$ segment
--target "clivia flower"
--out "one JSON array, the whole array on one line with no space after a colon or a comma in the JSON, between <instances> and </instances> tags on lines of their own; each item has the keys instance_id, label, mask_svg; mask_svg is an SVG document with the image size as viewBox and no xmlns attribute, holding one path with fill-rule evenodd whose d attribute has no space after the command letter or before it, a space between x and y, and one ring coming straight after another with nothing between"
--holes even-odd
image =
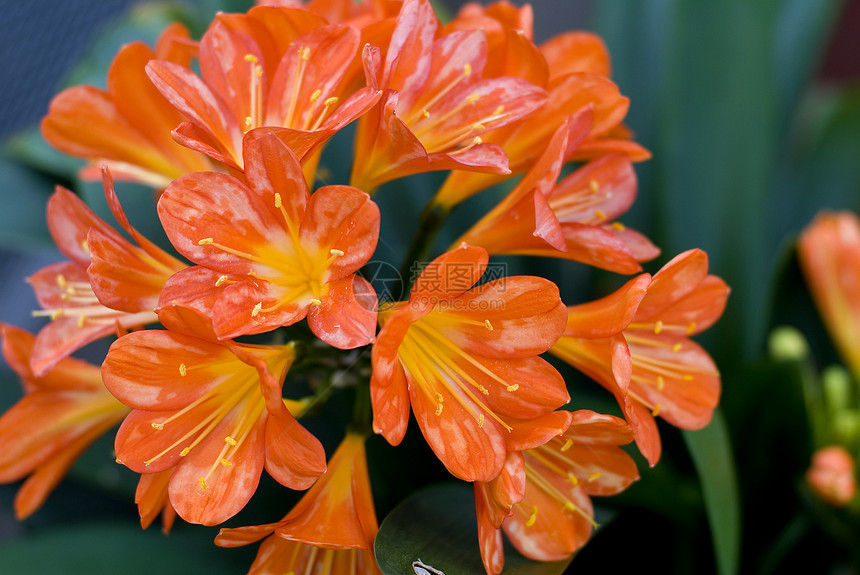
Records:
<instances>
[{"instance_id":1,"label":"clivia flower","mask_svg":"<svg viewBox=\"0 0 860 575\"><path fill-rule=\"evenodd\" d=\"M175 469L169 479L169 502L185 521L207 525L222 523L242 509L255 491L264 467L278 482L292 489L307 489L325 470L324 450L318 440L297 422L281 395L284 378L296 355L292 345L252 345L217 339L207 319L191 309L173 308L161 311L162 322L172 330L143 330L125 335L112 344L102 368L105 384L112 394L133 409L120 427L115 444L118 461L136 472L151 474Z\"/></svg>"},{"instance_id":2,"label":"clivia flower","mask_svg":"<svg viewBox=\"0 0 860 575\"><path fill-rule=\"evenodd\" d=\"M155 310L161 289L172 275L186 266L145 238L130 225L115 194L110 173L104 170L104 188L108 203L116 219L137 245L125 238L100 218L77 196L60 186L49 201L47 211L49 230L59 250L70 260L49 265L28 278L43 309L33 313L52 320L39 331L31 358L32 368L38 377L43 375L59 361L89 343L108 335L157 321Z\"/></svg>"},{"instance_id":3,"label":"clivia flower","mask_svg":"<svg viewBox=\"0 0 860 575\"><path fill-rule=\"evenodd\" d=\"M171 132L182 120L182 116L155 88L146 76L145 67L150 60L157 59L186 67L197 51L196 43L191 42L186 29L178 23L170 26L162 33L154 51L141 41L125 45L113 60L107 76L107 91L91 86L75 86L60 93L52 100L48 114L42 121L41 128L44 138L62 152L89 160L90 164L81 173L86 179L99 179L102 165L107 165L116 177L139 182L158 188L164 188L171 180L184 174L211 169L214 165L208 158L185 148L172 139Z\"/></svg>"},{"instance_id":4,"label":"clivia flower","mask_svg":"<svg viewBox=\"0 0 860 575\"><path fill-rule=\"evenodd\" d=\"M25 396L0 417L0 439L5 447L0 453L0 483L7 483L27 478L15 497L15 511L18 518L23 519L36 511L82 453L98 438L121 421L130 410L113 397L104 386L98 367L77 359L67 358L59 360L52 369L43 374L37 374L31 367L31 357L35 344L32 334L9 325L0 325L4 359L21 378Z\"/></svg>"},{"instance_id":5,"label":"clivia flower","mask_svg":"<svg viewBox=\"0 0 860 575\"><path fill-rule=\"evenodd\" d=\"M700 429L709 423L719 399L721 386L719 372L707 352L689 338L711 326L723 312L729 291L722 279L708 274L708 257L702 250L690 250L675 257L651 278L644 274L630 281L615 293L593 303L568 307L568 323L564 334L550 351L600 383L615 395L634 432L637 446L652 466L659 460L661 451L660 437L654 419L658 415L681 429ZM611 324L594 320L600 317L619 320Z\"/></svg>"},{"instance_id":6,"label":"clivia flower","mask_svg":"<svg viewBox=\"0 0 860 575\"><path fill-rule=\"evenodd\" d=\"M337 131L363 114L377 102L381 94L375 87L369 86L353 91L353 80L347 74L354 59L361 57L360 34L357 29L343 25L327 25L323 18L305 10L259 6L242 15L222 14L217 17L200 42L200 77L187 66L167 61L154 60L147 65L147 72L155 86L185 117L186 121L174 127L177 140L185 146L209 156L232 170L244 170L242 137L248 132L261 127L279 135L303 161ZM365 48L363 58L368 59L372 52Z\"/></svg>"},{"instance_id":7,"label":"clivia flower","mask_svg":"<svg viewBox=\"0 0 860 575\"><path fill-rule=\"evenodd\" d=\"M158 213L170 241L179 252L198 264L171 278L168 292L191 294L219 289L210 314L219 339L264 332L295 323L307 317L311 330L326 343L345 350L371 343L376 329L376 295L369 283L354 273L369 260L376 247L380 218L378 208L366 193L348 186L325 186L310 194L296 155L275 135L261 130L245 137L245 182L220 173L197 173L175 180L166 190L158 203Z\"/></svg>"},{"instance_id":8,"label":"clivia flower","mask_svg":"<svg viewBox=\"0 0 860 575\"><path fill-rule=\"evenodd\" d=\"M642 269L638 262L653 259L660 251L643 235L613 220L628 210L635 198L637 190L636 178L630 161L621 154L609 154L588 163L557 183L568 142L568 125L566 121L556 132L545 151L514 189L498 204L457 241L484 247L490 254L526 254L570 259L620 273L634 273Z\"/></svg>"},{"instance_id":9,"label":"clivia flower","mask_svg":"<svg viewBox=\"0 0 860 575\"><path fill-rule=\"evenodd\" d=\"M483 78L483 72L487 59L487 39L481 30L456 31L437 38L438 21L429 0L405 0L381 66L379 86L385 91L381 103L359 121L351 183L370 192L388 181L408 175L434 170L460 169L509 174L507 157L500 147L482 142L485 135L528 114L544 104L546 95L543 89L517 77Z\"/></svg>"},{"instance_id":10,"label":"clivia flower","mask_svg":"<svg viewBox=\"0 0 860 575\"><path fill-rule=\"evenodd\" d=\"M308 491L294 508L281 521L270 524L221 530L215 540L216 544L223 547L235 547L249 544L265 538L248 575L271 573L313 573L323 575L376 575L380 573L374 558L373 545L378 526L370 485L365 452L365 435L354 431L349 431L328 463L328 471Z\"/></svg>"},{"instance_id":11,"label":"clivia flower","mask_svg":"<svg viewBox=\"0 0 860 575\"><path fill-rule=\"evenodd\" d=\"M553 367L538 356L555 343L564 328L566 314L556 286L543 278L523 276L500 278L475 286L487 267L488 255L482 248L462 246L439 257L427 265L415 282L409 299L379 313L382 328L373 347L371 389L374 418L373 427L393 445L399 444L406 432L410 407L428 444L453 475L467 481L490 481L501 473L508 451L520 451L533 442L527 430L545 421L558 422L552 411L570 401L563 379Z\"/></svg>"}]
</instances>

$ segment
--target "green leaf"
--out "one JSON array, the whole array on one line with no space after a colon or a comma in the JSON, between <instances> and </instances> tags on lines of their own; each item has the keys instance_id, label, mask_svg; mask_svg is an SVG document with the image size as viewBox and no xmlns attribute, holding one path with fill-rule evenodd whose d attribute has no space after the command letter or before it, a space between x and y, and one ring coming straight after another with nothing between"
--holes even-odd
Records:
<instances>
[{"instance_id":1,"label":"green leaf","mask_svg":"<svg viewBox=\"0 0 860 575\"><path fill-rule=\"evenodd\" d=\"M59 529L43 530L3 542L0 548L4 573L14 573L18 575L39 575L47 573L62 573L66 575L90 575L96 573L121 573L128 575L203 573L212 575L244 573L253 560L246 553L217 549L212 542L214 531L179 525L169 537L164 537L156 527L143 532L136 524L105 522L70 526Z\"/></svg>"},{"instance_id":2,"label":"green leaf","mask_svg":"<svg viewBox=\"0 0 860 575\"><path fill-rule=\"evenodd\" d=\"M417 492L402 502L385 518L376 537L375 552L380 567L386 575L402 575L412 572L412 562L419 559L448 575L473 575L485 572L480 558L472 488L464 484L444 483L430 486ZM556 562L537 562L528 560L506 545L504 575L561 575L571 560Z\"/></svg>"},{"instance_id":3,"label":"green leaf","mask_svg":"<svg viewBox=\"0 0 860 575\"><path fill-rule=\"evenodd\" d=\"M727 426L722 413L718 408L710 425L699 431L685 431L683 435L699 476L713 541L714 550L720 575L730 575L738 572L741 530L738 488L730 439Z\"/></svg>"}]
</instances>

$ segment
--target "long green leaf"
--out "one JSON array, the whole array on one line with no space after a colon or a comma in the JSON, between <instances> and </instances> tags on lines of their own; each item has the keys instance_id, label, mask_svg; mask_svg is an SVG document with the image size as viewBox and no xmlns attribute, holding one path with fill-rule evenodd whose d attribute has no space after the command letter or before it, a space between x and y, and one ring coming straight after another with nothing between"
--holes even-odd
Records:
<instances>
[{"instance_id":1,"label":"long green leaf","mask_svg":"<svg viewBox=\"0 0 860 575\"><path fill-rule=\"evenodd\" d=\"M685 431L683 435L699 476L713 541L714 550L720 575L731 575L738 572L741 530L740 519L740 505L735 468L728 429L722 413L718 408L710 425L699 431Z\"/></svg>"}]
</instances>

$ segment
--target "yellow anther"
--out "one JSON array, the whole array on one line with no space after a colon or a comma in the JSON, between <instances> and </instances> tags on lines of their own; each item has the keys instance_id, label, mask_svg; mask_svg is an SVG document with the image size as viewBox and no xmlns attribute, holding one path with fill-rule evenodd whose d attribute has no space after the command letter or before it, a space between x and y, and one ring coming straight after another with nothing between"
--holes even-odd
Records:
<instances>
[{"instance_id":1,"label":"yellow anther","mask_svg":"<svg viewBox=\"0 0 860 575\"><path fill-rule=\"evenodd\" d=\"M85 323L86 317L85 315L80 315L77 320L77 324L78 328L83 328Z\"/></svg>"},{"instance_id":2,"label":"yellow anther","mask_svg":"<svg viewBox=\"0 0 860 575\"><path fill-rule=\"evenodd\" d=\"M483 141L481 137L479 136L477 136L473 138L472 143L474 145L479 145L483 143Z\"/></svg>"},{"instance_id":3,"label":"yellow anther","mask_svg":"<svg viewBox=\"0 0 860 575\"><path fill-rule=\"evenodd\" d=\"M254 123L253 119L249 116L248 116L244 118L243 123L244 126L246 131L251 129L254 127Z\"/></svg>"},{"instance_id":4,"label":"yellow anther","mask_svg":"<svg viewBox=\"0 0 860 575\"><path fill-rule=\"evenodd\" d=\"M315 92L311 95L310 100L311 102L315 102L321 97L322 93L323 92L319 89L318 89L314 91Z\"/></svg>"},{"instance_id":5,"label":"yellow anther","mask_svg":"<svg viewBox=\"0 0 860 575\"><path fill-rule=\"evenodd\" d=\"M531 514L529 518L526 523L526 527L530 527L534 525L536 521L538 512L538 510L537 506L533 506Z\"/></svg>"},{"instance_id":6,"label":"yellow anther","mask_svg":"<svg viewBox=\"0 0 860 575\"><path fill-rule=\"evenodd\" d=\"M341 257L345 255L345 252L341 250L337 249L330 249L330 254L337 257Z\"/></svg>"},{"instance_id":7,"label":"yellow anther","mask_svg":"<svg viewBox=\"0 0 860 575\"><path fill-rule=\"evenodd\" d=\"M256 66L255 69L255 74L259 79L262 75L262 67L260 66Z\"/></svg>"},{"instance_id":8,"label":"yellow anther","mask_svg":"<svg viewBox=\"0 0 860 575\"><path fill-rule=\"evenodd\" d=\"M505 106L504 105L500 105L494 110L492 114L493 116L497 116L501 115L504 111L505 110Z\"/></svg>"},{"instance_id":9,"label":"yellow anther","mask_svg":"<svg viewBox=\"0 0 860 575\"><path fill-rule=\"evenodd\" d=\"M481 429L484 423L484 414L479 414L478 421L478 425Z\"/></svg>"},{"instance_id":10,"label":"yellow anther","mask_svg":"<svg viewBox=\"0 0 860 575\"><path fill-rule=\"evenodd\" d=\"M572 485L577 486L579 483L579 479L577 478L573 472L568 472L567 477L568 480Z\"/></svg>"},{"instance_id":11,"label":"yellow anther","mask_svg":"<svg viewBox=\"0 0 860 575\"><path fill-rule=\"evenodd\" d=\"M479 384L478 388L481 393L487 396L489 395L489 392L484 386L480 385Z\"/></svg>"},{"instance_id":12,"label":"yellow anther","mask_svg":"<svg viewBox=\"0 0 860 575\"><path fill-rule=\"evenodd\" d=\"M257 317L260 313L262 309L262 302L258 302L253 308L251 312L251 317Z\"/></svg>"},{"instance_id":13,"label":"yellow anther","mask_svg":"<svg viewBox=\"0 0 860 575\"><path fill-rule=\"evenodd\" d=\"M71 296L73 296L77 295L77 291L74 286L67 286L65 289L67 293Z\"/></svg>"},{"instance_id":14,"label":"yellow anther","mask_svg":"<svg viewBox=\"0 0 860 575\"><path fill-rule=\"evenodd\" d=\"M423 110L422 113L422 115L425 119L430 117L430 115L429 111L425 110Z\"/></svg>"},{"instance_id":15,"label":"yellow anther","mask_svg":"<svg viewBox=\"0 0 860 575\"><path fill-rule=\"evenodd\" d=\"M485 125L480 123L473 123L469 128L473 131L484 131L487 129Z\"/></svg>"},{"instance_id":16,"label":"yellow anther","mask_svg":"<svg viewBox=\"0 0 860 575\"><path fill-rule=\"evenodd\" d=\"M686 331L686 335L690 335L694 332L696 328L696 324L695 322L691 322L687 328Z\"/></svg>"},{"instance_id":17,"label":"yellow anther","mask_svg":"<svg viewBox=\"0 0 860 575\"><path fill-rule=\"evenodd\" d=\"M437 416L441 415L441 414L443 410L443 405L440 403L438 403L435 412L436 417Z\"/></svg>"},{"instance_id":18,"label":"yellow anther","mask_svg":"<svg viewBox=\"0 0 860 575\"><path fill-rule=\"evenodd\" d=\"M151 425L154 429L158 430L162 430L163 428L163 424L152 422Z\"/></svg>"},{"instance_id":19,"label":"yellow anther","mask_svg":"<svg viewBox=\"0 0 860 575\"><path fill-rule=\"evenodd\" d=\"M324 101L324 105L327 106L333 106L337 104L339 102L339 98L335 96L333 96Z\"/></svg>"},{"instance_id":20,"label":"yellow anther","mask_svg":"<svg viewBox=\"0 0 860 575\"><path fill-rule=\"evenodd\" d=\"M226 275L223 275L219 276L215 283L215 287L220 287L228 280L228 276Z\"/></svg>"},{"instance_id":21,"label":"yellow anther","mask_svg":"<svg viewBox=\"0 0 860 575\"><path fill-rule=\"evenodd\" d=\"M590 482L596 481L598 479L602 476L602 472L594 472L589 475L588 480Z\"/></svg>"},{"instance_id":22,"label":"yellow anther","mask_svg":"<svg viewBox=\"0 0 860 575\"><path fill-rule=\"evenodd\" d=\"M185 364L184 363L180 363L179 368L179 372L181 377L185 377L187 374L187 368Z\"/></svg>"},{"instance_id":23,"label":"yellow anther","mask_svg":"<svg viewBox=\"0 0 860 575\"><path fill-rule=\"evenodd\" d=\"M227 443L232 446L236 446L237 444L236 440L230 436L228 436L223 440Z\"/></svg>"},{"instance_id":24,"label":"yellow anther","mask_svg":"<svg viewBox=\"0 0 860 575\"><path fill-rule=\"evenodd\" d=\"M597 210L594 211L594 216L601 220L605 219L606 218L606 214L604 212Z\"/></svg>"},{"instance_id":25,"label":"yellow anther","mask_svg":"<svg viewBox=\"0 0 860 575\"><path fill-rule=\"evenodd\" d=\"M571 448L573 444L574 443L572 439L568 438L565 442L563 446L561 448L561 452L565 452Z\"/></svg>"},{"instance_id":26,"label":"yellow anther","mask_svg":"<svg viewBox=\"0 0 860 575\"><path fill-rule=\"evenodd\" d=\"M661 375L657 375L656 384L657 382L657 387L658 391L662 391L664 389L665 383L664 379Z\"/></svg>"},{"instance_id":27,"label":"yellow anther","mask_svg":"<svg viewBox=\"0 0 860 575\"><path fill-rule=\"evenodd\" d=\"M321 300L316 298L312 298L311 300L310 298L310 303L314 305L320 305L322 304Z\"/></svg>"},{"instance_id":28,"label":"yellow anther","mask_svg":"<svg viewBox=\"0 0 860 575\"><path fill-rule=\"evenodd\" d=\"M208 485L204 477L202 477L202 476L198 478L198 481L202 488L204 489L208 489Z\"/></svg>"},{"instance_id":29,"label":"yellow anther","mask_svg":"<svg viewBox=\"0 0 860 575\"><path fill-rule=\"evenodd\" d=\"M466 63L463 69L463 73L465 77L469 77L470 76L472 72L472 68L470 63Z\"/></svg>"},{"instance_id":30,"label":"yellow anther","mask_svg":"<svg viewBox=\"0 0 860 575\"><path fill-rule=\"evenodd\" d=\"M274 203L276 208L280 209L282 206L282 200L281 195L277 192L275 192L274 197Z\"/></svg>"},{"instance_id":31,"label":"yellow anther","mask_svg":"<svg viewBox=\"0 0 860 575\"><path fill-rule=\"evenodd\" d=\"M63 311L61 310L55 310L51 312L50 317L52 321L64 315Z\"/></svg>"},{"instance_id":32,"label":"yellow anther","mask_svg":"<svg viewBox=\"0 0 860 575\"><path fill-rule=\"evenodd\" d=\"M184 457L188 455L190 453L191 449L190 447L186 447L180 452L179 456L182 457Z\"/></svg>"},{"instance_id":33,"label":"yellow anther","mask_svg":"<svg viewBox=\"0 0 860 575\"><path fill-rule=\"evenodd\" d=\"M80 245L83 250L87 253L88 253L89 255L90 251L87 240L85 239L81 241Z\"/></svg>"},{"instance_id":34,"label":"yellow anther","mask_svg":"<svg viewBox=\"0 0 860 575\"><path fill-rule=\"evenodd\" d=\"M596 194L599 190L599 185L597 181L593 179L592 178L589 182L589 186L591 191L591 193Z\"/></svg>"},{"instance_id":35,"label":"yellow anther","mask_svg":"<svg viewBox=\"0 0 860 575\"><path fill-rule=\"evenodd\" d=\"M660 408L659 404L655 404L655 405L651 413L653 417L657 417L658 416L660 412Z\"/></svg>"},{"instance_id":36,"label":"yellow anther","mask_svg":"<svg viewBox=\"0 0 860 575\"><path fill-rule=\"evenodd\" d=\"M624 231L626 228L622 223L618 222L613 222L610 224L615 230L620 231Z\"/></svg>"},{"instance_id":37,"label":"yellow anther","mask_svg":"<svg viewBox=\"0 0 860 575\"><path fill-rule=\"evenodd\" d=\"M567 499L564 503L563 508L568 511L573 512L577 512L578 508L573 503L568 500Z\"/></svg>"},{"instance_id":38,"label":"yellow anther","mask_svg":"<svg viewBox=\"0 0 860 575\"><path fill-rule=\"evenodd\" d=\"M198 245L201 246L206 245L210 245L214 243L214 239L210 237L206 238L204 238L198 241Z\"/></svg>"},{"instance_id":39,"label":"yellow anther","mask_svg":"<svg viewBox=\"0 0 860 575\"><path fill-rule=\"evenodd\" d=\"M492 331L494 329L489 319L485 319L485 320L484 324L487 330Z\"/></svg>"},{"instance_id":40,"label":"yellow anther","mask_svg":"<svg viewBox=\"0 0 860 575\"><path fill-rule=\"evenodd\" d=\"M56 282L58 286L62 288L66 288L67 284L67 280L63 274L58 274L56 277Z\"/></svg>"},{"instance_id":41,"label":"yellow anther","mask_svg":"<svg viewBox=\"0 0 860 575\"><path fill-rule=\"evenodd\" d=\"M247 54L243 57L246 62L250 62L256 64L257 64L259 60L258 59L255 55L251 54Z\"/></svg>"},{"instance_id":42,"label":"yellow anther","mask_svg":"<svg viewBox=\"0 0 860 575\"><path fill-rule=\"evenodd\" d=\"M72 298L71 297L68 293L63 293L60 295L60 299L63 301L68 301Z\"/></svg>"},{"instance_id":43,"label":"yellow anther","mask_svg":"<svg viewBox=\"0 0 860 575\"><path fill-rule=\"evenodd\" d=\"M307 60L309 59L310 55L310 48L308 47L304 47L299 50L302 60L308 61Z\"/></svg>"},{"instance_id":44,"label":"yellow anther","mask_svg":"<svg viewBox=\"0 0 860 575\"><path fill-rule=\"evenodd\" d=\"M513 392L518 390L519 386L518 384L513 384L506 387L506 390L510 392Z\"/></svg>"},{"instance_id":45,"label":"yellow anther","mask_svg":"<svg viewBox=\"0 0 860 575\"><path fill-rule=\"evenodd\" d=\"M442 395L441 394L437 392L436 396L437 402L442 403L444 399Z\"/></svg>"},{"instance_id":46,"label":"yellow anther","mask_svg":"<svg viewBox=\"0 0 860 575\"><path fill-rule=\"evenodd\" d=\"M469 96L466 98L466 102L470 104L474 104L476 102L481 98L481 94L477 93L473 93L473 94Z\"/></svg>"},{"instance_id":47,"label":"yellow anther","mask_svg":"<svg viewBox=\"0 0 860 575\"><path fill-rule=\"evenodd\" d=\"M663 325L662 321L658 320L655 324L654 331L654 335L659 335L663 329Z\"/></svg>"},{"instance_id":48,"label":"yellow anther","mask_svg":"<svg viewBox=\"0 0 860 575\"><path fill-rule=\"evenodd\" d=\"M232 465L232 463L226 459L224 458L223 457L220 461L221 464L227 467L233 466Z\"/></svg>"}]
</instances>

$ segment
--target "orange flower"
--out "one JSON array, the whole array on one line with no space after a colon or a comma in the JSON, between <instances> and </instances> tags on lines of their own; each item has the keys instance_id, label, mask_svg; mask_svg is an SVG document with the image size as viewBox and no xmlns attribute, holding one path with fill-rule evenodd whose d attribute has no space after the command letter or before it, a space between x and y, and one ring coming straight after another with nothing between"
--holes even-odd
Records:
<instances>
[{"instance_id":1,"label":"orange flower","mask_svg":"<svg viewBox=\"0 0 860 575\"><path fill-rule=\"evenodd\" d=\"M684 429L700 429L709 423L720 396L720 375L707 352L687 337L704 331L718 319L724 310L729 290L721 279L708 273L708 257L702 250L690 250L677 256L663 267L651 280L643 297L642 292L642 276L635 278L614 294L596 302L568 308L568 324L564 335L550 351L600 383L615 395L633 429L638 448L653 466L659 460L661 449L659 436L654 418L659 415L671 424ZM607 329L593 319L602 315L618 318L624 330Z\"/></svg>"},{"instance_id":2,"label":"orange flower","mask_svg":"<svg viewBox=\"0 0 860 575\"><path fill-rule=\"evenodd\" d=\"M818 450L813 454L812 463L806 474L807 482L815 493L823 500L832 505L839 507L847 505L854 497L857 490L854 459L849 452L840 446L830 446Z\"/></svg>"},{"instance_id":3,"label":"orange flower","mask_svg":"<svg viewBox=\"0 0 860 575\"><path fill-rule=\"evenodd\" d=\"M379 573L373 554L373 544L378 528L371 491L365 452L365 436L349 430L346 436L328 463L328 472L317 481L281 522L264 525L221 530L215 540L216 544L223 547L234 547L249 544L266 537L249 574L278 573L300 573L374 575Z\"/></svg>"},{"instance_id":4,"label":"orange flower","mask_svg":"<svg viewBox=\"0 0 860 575\"><path fill-rule=\"evenodd\" d=\"M158 212L167 235L178 251L199 265L173 277L166 290L193 293L217 289L219 294L210 313L219 338L264 332L308 318L312 332L332 346L351 349L371 342L376 328L376 295L369 283L354 273L370 258L376 247L380 217L378 208L365 193L347 186L324 186L311 195L296 157L276 135L258 130L245 138L246 184L230 176L213 173L192 174L174 181L160 198Z\"/></svg>"},{"instance_id":5,"label":"orange flower","mask_svg":"<svg viewBox=\"0 0 860 575\"><path fill-rule=\"evenodd\" d=\"M328 22L332 24L348 24L357 28L363 28L386 18L396 16L400 5L399 0L355 0L348 2L341 0L311 0L307 2L300 0L257 0L256 5L292 8L303 8L320 15Z\"/></svg>"},{"instance_id":6,"label":"orange flower","mask_svg":"<svg viewBox=\"0 0 860 575\"><path fill-rule=\"evenodd\" d=\"M109 391L134 410L124 421L115 439L118 461L139 473L155 474L175 468L169 479L169 502L185 521L209 525L221 523L242 509L256 489L263 467L281 484L294 489L307 489L325 470L324 453L319 441L299 424L288 409L299 405L285 402L281 396L283 380L296 355L291 345L270 346L243 344L217 340L207 320L189 309L174 308L162 311L162 322L173 331L138 331L122 337L112 345L101 369Z\"/></svg>"},{"instance_id":7,"label":"orange flower","mask_svg":"<svg viewBox=\"0 0 860 575\"><path fill-rule=\"evenodd\" d=\"M125 45L115 57L107 75L107 91L90 86L77 86L63 91L52 100L48 114L42 121L42 134L49 143L65 153L90 160L92 166L85 168L82 174L86 179L98 179L101 165L107 164L116 176L150 185L162 189L173 179L187 173L211 169L212 163L202 156L172 141L171 132L183 118L157 91L147 77L144 69L148 61L155 58L187 66L197 47L189 39L187 29L175 23L163 32L154 51L143 43L137 42Z\"/></svg>"},{"instance_id":8,"label":"orange flower","mask_svg":"<svg viewBox=\"0 0 860 575\"><path fill-rule=\"evenodd\" d=\"M856 343L860 340L860 301L858 287L860 283L860 220L851 212L822 212L802 233L798 246L800 263L818 309L833 340L842 357L855 373L860 373L860 352Z\"/></svg>"},{"instance_id":9,"label":"orange flower","mask_svg":"<svg viewBox=\"0 0 860 575\"><path fill-rule=\"evenodd\" d=\"M305 10L261 6L253 8L246 14L220 14L200 41L200 66L202 78L186 66L167 61L152 61L147 66L147 73L156 87L187 119L176 128L175 136L182 144L205 154L235 170L243 170L242 141L244 135L255 128L264 127L277 133L302 161L341 128L364 113L378 101L380 93L375 87L367 87L351 93L353 81L347 73L354 59L360 56L360 33L354 27L327 24L321 17ZM371 50L365 49L364 58L370 58Z\"/></svg>"},{"instance_id":10,"label":"orange flower","mask_svg":"<svg viewBox=\"0 0 860 575\"><path fill-rule=\"evenodd\" d=\"M565 559L586 544L595 524L591 496L607 496L619 493L640 477L632 458L618 446L632 442L632 434L625 420L584 410L573 412L573 421L562 437L555 437L543 446L524 452L525 497L513 507L513 514L502 523L505 533L520 553L531 559L549 561Z\"/></svg>"},{"instance_id":11,"label":"orange flower","mask_svg":"<svg viewBox=\"0 0 860 575\"><path fill-rule=\"evenodd\" d=\"M171 468L157 473L145 473L141 474L135 494L135 502L138 506L142 528L146 529L158 515L162 514L162 530L164 534L169 534L176 517L176 511L169 501L169 481L175 468Z\"/></svg>"},{"instance_id":12,"label":"orange flower","mask_svg":"<svg viewBox=\"0 0 860 575\"><path fill-rule=\"evenodd\" d=\"M566 121L556 132L543 154L508 196L457 241L484 247L491 254L528 254L570 259L620 273L633 273L642 269L638 262L655 258L660 252L647 238L613 220L628 210L635 198L637 189L636 177L629 159L619 154L609 154L587 164L556 184L568 143L568 125Z\"/></svg>"},{"instance_id":13,"label":"orange flower","mask_svg":"<svg viewBox=\"0 0 860 575\"><path fill-rule=\"evenodd\" d=\"M509 174L507 158L500 147L483 143L483 136L532 112L545 103L545 91L527 81L516 77L485 78L482 74L487 61L487 39L481 30L457 31L435 39L438 21L429 0L406 0L398 17L381 70L380 86L386 91L380 104L359 122L352 176L352 184L366 190L373 190L383 183L407 175L434 170L462 169Z\"/></svg>"},{"instance_id":14,"label":"orange flower","mask_svg":"<svg viewBox=\"0 0 860 575\"><path fill-rule=\"evenodd\" d=\"M90 342L110 334L157 321L155 309L162 286L172 274L186 266L156 246L137 232L129 223L115 194L110 174L104 170L104 187L108 203L116 219L137 244L131 243L95 214L72 192L59 187L49 201L47 209L48 226L59 250L71 260L50 265L40 270L28 279L43 310L33 315L50 317L52 321L40 330L31 359L33 371L41 377L59 361Z\"/></svg>"},{"instance_id":15,"label":"orange flower","mask_svg":"<svg viewBox=\"0 0 860 575\"><path fill-rule=\"evenodd\" d=\"M37 510L75 461L91 443L116 424L128 413L129 409L114 398L104 387L98 367L79 360L68 358L59 361L53 369L42 375L37 375L31 368L31 355L34 349L34 337L27 332L7 325L0 325L4 358L22 380L25 396L0 418L0 439L5 444L0 456L0 484L17 481L29 475L17 493L14 504L17 517L22 520Z\"/></svg>"},{"instance_id":16,"label":"orange flower","mask_svg":"<svg viewBox=\"0 0 860 575\"><path fill-rule=\"evenodd\" d=\"M490 481L501 472L508 451L520 451L533 441L528 430L541 422L558 421L552 411L570 400L563 379L552 366L538 356L556 341L564 328L565 312L555 285L541 278L522 276L497 279L472 287L484 273L489 258L482 248L462 246L437 258L424 269L412 289L410 299L380 313L381 331L373 348L371 387L375 431L382 434L393 446L399 444L406 431L410 406L426 439L438 457L455 476L467 481Z\"/></svg>"}]
</instances>

